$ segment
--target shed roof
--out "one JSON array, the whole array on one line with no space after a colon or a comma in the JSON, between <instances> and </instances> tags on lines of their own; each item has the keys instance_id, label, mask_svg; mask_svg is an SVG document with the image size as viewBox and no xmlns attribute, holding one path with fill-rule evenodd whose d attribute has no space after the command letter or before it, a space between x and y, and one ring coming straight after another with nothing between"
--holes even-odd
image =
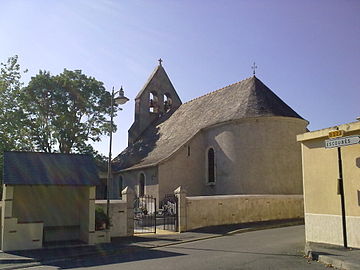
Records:
<instances>
[{"instance_id":1,"label":"shed roof","mask_svg":"<svg viewBox=\"0 0 360 270\"><path fill-rule=\"evenodd\" d=\"M255 76L246 79L182 104L179 108L170 115L165 115L152 125L147 128L138 141L128 147L114 159L114 170L134 169L146 166L152 166L169 157L170 155L202 129L220 123L233 120L246 118L276 116L288 117L304 119L284 102Z\"/></svg>"},{"instance_id":2,"label":"shed roof","mask_svg":"<svg viewBox=\"0 0 360 270\"><path fill-rule=\"evenodd\" d=\"M3 180L4 184L15 185L74 185L78 186L82 185L91 186L100 184L96 165L93 157L89 155L75 154L45 153L31 152L4 152L4 175Z\"/></svg>"}]
</instances>

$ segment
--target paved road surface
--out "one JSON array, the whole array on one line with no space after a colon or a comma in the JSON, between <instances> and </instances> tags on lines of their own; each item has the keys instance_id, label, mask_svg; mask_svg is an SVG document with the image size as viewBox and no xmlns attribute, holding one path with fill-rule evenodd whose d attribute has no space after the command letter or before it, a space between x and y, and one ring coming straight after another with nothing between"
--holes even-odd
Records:
<instances>
[{"instance_id":1,"label":"paved road surface","mask_svg":"<svg viewBox=\"0 0 360 270\"><path fill-rule=\"evenodd\" d=\"M313 269L328 269L322 264L315 262L309 262L304 258L302 253L304 246L304 226L294 226L282 228L271 229L238 234L171 246L151 249L139 248L127 250L124 254L113 256L83 258L72 261L57 262L46 266L38 266L30 269L48 270L61 269L84 269L88 270L92 269L107 270L111 269L132 270L159 270L164 269L175 270L179 269L183 270L242 269Z\"/></svg>"}]
</instances>

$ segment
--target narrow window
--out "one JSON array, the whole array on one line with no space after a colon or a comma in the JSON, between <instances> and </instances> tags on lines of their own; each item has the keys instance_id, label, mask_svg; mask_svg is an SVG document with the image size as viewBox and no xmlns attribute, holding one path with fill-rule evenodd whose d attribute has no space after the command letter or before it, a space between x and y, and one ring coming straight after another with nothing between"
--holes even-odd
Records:
<instances>
[{"instance_id":1,"label":"narrow window","mask_svg":"<svg viewBox=\"0 0 360 270\"><path fill-rule=\"evenodd\" d=\"M171 95L167 93L164 96L164 111L165 113L171 110L172 106L172 102Z\"/></svg>"},{"instance_id":2,"label":"narrow window","mask_svg":"<svg viewBox=\"0 0 360 270\"><path fill-rule=\"evenodd\" d=\"M145 194L145 177L144 173L140 173L139 186L139 197L144 196Z\"/></svg>"},{"instance_id":3,"label":"narrow window","mask_svg":"<svg viewBox=\"0 0 360 270\"><path fill-rule=\"evenodd\" d=\"M158 97L156 92L154 91L152 91L149 95L149 112L156 113L158 112Z\"/></svg>"},{"instance_id":4,"label":"narrow window","mask_svg":"<svg viewBox=\"0 0 360 270\"><path fill-rule=\"evenodd\" d=\"M215 182L215 155L213 147L208 150L207 157L207 180L209 184L214 184Z\"/></svg>"},{"instance_id":5,"label":"narrow window","mask_svg":"<svg viewBox=\"0 0 360 270\"><path fill-rule=\"evenodd\" d=\"M188 145L187 148L187 156L190 156L191 152L190 151L190 145Z\"/></svg>"}]
</instances>

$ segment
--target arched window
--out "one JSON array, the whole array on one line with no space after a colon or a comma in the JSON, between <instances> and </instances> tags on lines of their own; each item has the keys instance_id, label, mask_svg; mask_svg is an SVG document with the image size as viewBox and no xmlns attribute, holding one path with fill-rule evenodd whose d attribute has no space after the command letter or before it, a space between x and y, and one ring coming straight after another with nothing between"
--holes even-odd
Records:
<instances>
[{"instance_id":1,"label":"arched window","mask_svg":"<svg viewBox=\"0 0 360 270\"><path fill-rule=\"evenodd\" d=\"M149 97L149 112L156 113L158 112L158 96L156 92L155 91L151 91L153 92L150 92Z\"/></svg>"},{"instance_id":2,"label":"arched window","mask_svg":"<svg viewBox=\"0 0 360 270\"><path fill-rule=\"evenodd\" d=\"M213 148L209 148L207 152L207 183L210 184L215 184L216 177L215 166L215 153Z\"/></svg>"},{"instance_id":3,"label":"arched window","mask_svg":"<svg viewBox=\"0 0 360 270\"><path fill-rule=\"evenodd\" d=\"M145 175L144 173L140 173L139 180L139 197L144 196L145 194Z\"/></svg>"},{"instance_id":4,"label":"arched window","mask_svg":"<svg viewBox=\"0 0 360 270\"><path fill-rule=\"evenodd\" d=\"M164 111L165 113L171 110L172 106L172 100L170 94L166 93L164 96Z\"/></svg>"}]
</instances>

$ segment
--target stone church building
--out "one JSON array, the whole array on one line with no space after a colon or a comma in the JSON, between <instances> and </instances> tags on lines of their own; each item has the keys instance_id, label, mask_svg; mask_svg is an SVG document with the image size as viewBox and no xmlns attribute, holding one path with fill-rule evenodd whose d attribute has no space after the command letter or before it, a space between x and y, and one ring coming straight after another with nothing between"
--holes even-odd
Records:
<instances>
[{"instance_id":1,"label":"stone church building","mask_svg":"<svg viewBox=\"0 0 360 270\"><path fill-rule=\"evenodd\" d=\"M128 147L114 159L114 181L116 188L113 195L120 194L121 187L130 186L138 195L149 194L161 199L167 194L172 193L179 185L186 189L188 195L261 194L302 194L302 175L300 146L296 139L296 135L307 131L308 122L301 117L255 76L248 78L182 104L176 91L160 62L142 89L135 98L135 120L128 132Z\"/></svg>"}]
</instances>

